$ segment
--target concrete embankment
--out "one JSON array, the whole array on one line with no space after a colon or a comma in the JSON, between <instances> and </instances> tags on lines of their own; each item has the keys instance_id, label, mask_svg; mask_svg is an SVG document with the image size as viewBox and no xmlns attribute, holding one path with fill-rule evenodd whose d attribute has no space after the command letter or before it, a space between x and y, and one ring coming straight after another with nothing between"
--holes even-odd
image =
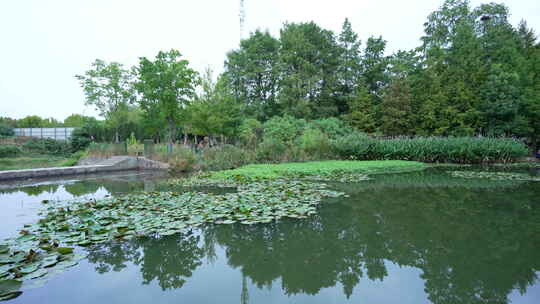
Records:
<instances>
[{"instance_id":1,"label":"concrete embankment","mask_svg":"<svg viewBox=\"0 0 540 304\"><path fill-rule=\"evenodd\" d=\"M168 164L163 163L147 159L143 157L119 156L115 156L98 162L92 165L86 165L67 167L42 168L34 169L16 170L0 171L0 180L26 179L59 176L76 175L89 174L118 171L137 170L145 170L168 169Z\"/></svg>"}]
</instances>

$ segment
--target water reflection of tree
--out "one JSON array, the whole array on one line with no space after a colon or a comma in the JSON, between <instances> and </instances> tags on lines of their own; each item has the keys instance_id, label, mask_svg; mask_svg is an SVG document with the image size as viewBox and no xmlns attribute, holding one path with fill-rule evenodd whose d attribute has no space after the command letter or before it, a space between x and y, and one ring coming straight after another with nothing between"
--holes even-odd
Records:
<instances>
[{"instance_id":1,"label":"water reflection of tree","mask_svg":"<svg viewBox=\"0 0 540 304\"><path fill-rule=\"evenodd\" d=\"M343 202L324 205L318 215L306 220L290 220L263 225L218 225L204 228L204 240L193 234L188 234L130 242L127 247L103 248L91 253L91 260L104 270L103 264L110 265L110 270L122 269L122 258L140 266L144 283L156 280L163 289L180 288L202 262L202 258L215 259L215 245L224 246L229 265L240 268L242 274L260 288L270 286L279 278L286 294L316 294L323 288L341 284L347 297L352 294L354 287L366 280L382 280L388 275L385 261L421 269L428 297L434 303L506 303L507 295L516 288L522 292L537 280L535 272L540 270L540 262L537 258L540 246L540 205L536 203L540 190L523 184L502 192L489 189L473 190L460 187L390 187L382 191L354 188L350 198Z\"/></svg>"},{"instance_id":2,"label":"water reflection of tree","mask_svg":"<svg viewBox=\"0 0 540 304\"><path fill-rule=\"evenodd\" d=\"M540 195L539 191L526 188L509 191L502 196L500 192L481 190L465 190L461 188L414 189L400 187L382 191L361 191L339 206L327 206L322 209L320 215L305 221L290 221L262 226L216 227L217 241L226 247L229 264L234 267L238 267L260 287L270 284L279 277L287 294L299 293L316 294L320 289L341 283L347 297L364 276L370 279L382 279L388 274L383 261L388 260L400 265L416 267L423 271L422 277L430 300L435 303L506 303L507 295L516 288L523 292L537 280L536 271L540 270L540 261L534 257L540 250L540 205L534 203Z\"/></svg>"},{"instance_id":3,"label":"water reflection of tree","mask_svg":"<svg viewBox=\"0 0 540 304\"><path fill-rule=\"evenodd\" d=\"M202 264L202 260L204 253L200 240L200 236L190 232L188 233L158 238L154 237L133 240L128 242L117 242L101 244L89 250L88 260L92 263L96 264L96 270L100 273L111 271L120 271L126 267L126 263L130 262L140 267L143 280L142 284L149 284L153 281L156 280L160 287L164 290L181 288L188 278L192 276L193 271Z\"/></svg>"},{"instance_id":4,"label":"water reflection of tree","mask_svg":"<svg viewBox=\"0 0 540 304\"><path fill-rule=\"evenodd\" d=\"M11 193L22 192L30 196L37 196L43 193L54 193L58 190L59 186L59 185L55 184L51 184L49 185L41 185L22 187L15 188L9 189L4 189L0 190L0 194L7 194Z\"/></svg>"}]
</instances>

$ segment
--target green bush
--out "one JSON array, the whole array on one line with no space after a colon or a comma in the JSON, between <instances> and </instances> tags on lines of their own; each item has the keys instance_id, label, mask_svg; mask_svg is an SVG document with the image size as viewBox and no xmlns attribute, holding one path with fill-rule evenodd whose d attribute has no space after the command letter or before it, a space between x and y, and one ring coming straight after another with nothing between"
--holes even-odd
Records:
<instances>
[{"instance_id":1,"label":"green bush","mask_svg":"<svg viewBox=\"0 0 540 304\"><path fill-rule=\"evenodd\" d=\"M54 155L65 155L71 153L71 146L69 142L65 141L58 141L51 139L31 139L24 144L23 147L24 150L33 153L45 154Z\"/></svg>"},{"instance_id":2,"label":"green bush","mask_svg":"<svg viewBox=\"0 0 540 304\"><path fill-rule=\"evenodd\" d=\"M319 129L308 128L304 132L298 139L298 145L310 158L315 159L321 159L329 156L330 149L330 145L328 137Z\"/></svg>"},{"instance_id":3,"label":"green bush","mask_svg":"<svg viewBox=\"0 0 540 304\"><path fill-rule=\"evenodd\" d=\"M18 147L14 145L0 145L0 157L9 157L16 156L22 153L21 149Z\"/></svg>"},{"instance_id":4,"label":"green bush","mask_svg":"<svg viewBox=\"0 0 540 304\"><path fill-rule=\"evenodd\" d=\"M239 138L244 145L249 146L254 146L259 140L262 134L263 128L262 124L258 120L254 119L247 119L242 122L239 128Z\"/></svg>"},{"instance_id":5,"label":"green bush","mask_svg":"<svg viewBox=\"0 0 540 304\"><path fill-rule=\"evenodd\" d=\"M332 141L332 150L343 159L372 160L386 160L390 159L405 160L413 160L426 162L459 163L476 163L509 162L526 156L528 152L526 145L516 139L504 138L452 137L425 137L411 138L379 139L371 138L361 134L352 134Z\"/></svg>"},{"instance_id":6,"label":"green bush","mask_svg":"<svg viewBox=\"0 0 540 304\"><path fill-rule=\"evenodd\" d=\"M197 169L197 156L191 149L179 146L180 145L175 145L173 149L173 153L169 155L170 154L165 154L166 161L170 166L170 170L174 172L189 172Z\"/></svg>"},{"instance_id":7,"label":"green bush","mask_svg":"<svg viewBox=\"0 0 540 304\"><path fill-rule=\"evenodd\" d=\"M221 170L233 169L250 163L254 161L254 156L252 150L244 150L234 146L230 145L226 145L222 146L205 149L204 148L201 158L202 165L203 169L214 171Z\"/></svg>"},{"instance_id":8,"label":"green bush","mask_svg":"<svg viewBox=\"0 0 540 304\"><path fill-rule=\"evenodd\" d=\"M86 151L78 151L74 153L73 153L71 157L63 162L61 165L62 166L66 167L70 166L74 166L83 158L88 156Z\"/></svg>"},{"instance_id":9,"label":"green bush","mask_svg":"<svg viewBox=\"0 0 540 304\"><path fill-rule=\"evenodd\" d=\"M14 131L12 127L4 123L0 123L0 137L14 136Z\"/></svg>"},{"instance_id":10,"label":"green bush","mask_svg":"<svg viewBox=\"0 0 540 304\"><path fill-rule=\"evenodd\" d=\"M296 119L292 117L288 116L282 117L275 117L264 123L263 128L264 132L263 139L264 141L271 140L275 140L279 141L284 144L289 145L293 144L296 138L302 134L307 124L305 120L301 119Z\"/></svg>"},{"instance_id":11,"label":"green bush","mask_svg":"<svg viewBox=\"0 0 540 304\"><path fill-rule=\"evenodd\" d=\"M264 139L262 143L257 147L256 154L256 160L264 162L271 161L271 162L278 161L282 160L287 149L287 145L281 140L278 138L269 137Z\"/></svg>"},{"instance_id":12,"label":"green bush","mask_svg":"<svg viewBox=\"0 0 540 304\"><path fill-rule=\"evenodd\" d=\"M346 122L337 118L324 118L326 119L315 120L310 123L311 126L317 128L329 138L332 139L336 139L345 136L349 134L354 133L354 129L349 126Z\"/></svg>"},{"instance_id":13,"label":"green bush","mask_svg":"<svg viewBox=\"0 0 540 304\"><path fill-rule=\"evenodd\" d=\"M88 129L80 128L76 128L73 132L70 141L72 153L73 152L84 150L91 144L92 140L90 135L87 130Z\"/></svg>"}]
</instances>

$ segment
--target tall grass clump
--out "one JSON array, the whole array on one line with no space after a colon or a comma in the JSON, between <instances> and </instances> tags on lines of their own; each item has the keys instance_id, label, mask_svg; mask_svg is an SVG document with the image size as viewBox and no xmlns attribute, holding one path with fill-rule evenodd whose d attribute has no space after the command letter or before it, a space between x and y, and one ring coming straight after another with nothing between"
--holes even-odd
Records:
<instances>
[{"instance_id":1,"label":"tall grass clump","mask_svg":"<svg viewBox=\"0 0 540 304\"><path fill-rule=\"evenodd\" d=\"M387 139L373 138L359 134L352 134L332 141L332 148L341 158L363 160L386 160L390 159L413 160L426 162L459 163L479 163L510 162L526 156L528 152L527 146L518 140L509 138L467 137L427 137Z\"/></svg>"},{"instance_id":2,"label":"tall grass clump","mask_svg":"<svg viewBox=\"0 0 540 304\"><path fill-rule=\"evenodd\" d=\"M201 169L213 171L233 169L234 168L240 167L255 161L255 153L251 150L243 149L230 145L226 145L222 146L212 147L203 150L200 156Z\"/></svg>"},{"instance_id":3,"label":"tall grass clump","mask_svg":"<svg viewBox=\"0 0 540 304\"><path fill-rule=\"evenodd\" d=\"M125 143L120 143L116 144L110 143L100 143L92 142L88 147L88 155L94 157L104 157L102 158L120 155L126 155L127 154Z\"/></svg>"},{"instance_id":4,"label":"tall grass clump","mask_svg":"<svg viewBox=\"0 0 540 304\"><path fill-rule=\"evenodd\" d=\"M168 163L171 171L178 172L189 172L194 170L199 169L198 164L198 158L196 154L191 149L186 147L182 145L174 145L172 153L168 153L159 146L157 147L156 152L152 155L151 159L157 160Z\"/></svg>"}]
</instances>

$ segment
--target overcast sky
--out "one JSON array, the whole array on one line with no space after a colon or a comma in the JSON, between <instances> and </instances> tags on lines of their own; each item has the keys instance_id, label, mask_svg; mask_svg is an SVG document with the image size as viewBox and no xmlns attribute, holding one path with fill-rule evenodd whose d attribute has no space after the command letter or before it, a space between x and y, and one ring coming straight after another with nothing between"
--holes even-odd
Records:
<instances>
[{"instance_id":1,"label":"overcast sky","mask_svg":"<svg viewBox=\"0 0 540 304\"><path fill-rule=\"evenodd\" d=\"M226 53L239 45L239 0L0 0L0 116L19 118L29 115L38 115L62 120L72 113L91 115L96 113L90 108L84 106L84 96L74 75L84 73L96 58L123 63L128 66L136 64L141 56L152 57L160 50L178 49L196 70L203 71L205 67L210 67L217 73L222 71ZM258 29L267 29L276 36L283 22L314 21L322 27L338 32L347 16L363 41L372 35L382 35L388 42L388 52L400 49L410 49L419 45L419 39L423 32L423 25L428 15L442 4L442 0L334 0L330 1L298 0L245 0L246 14L246 33ZM508 0L504 1L510 8L512 24L516 24L524 18L536 32L540 32L540 0ZM473 6L488 1L472 1Z\"/></svg>"}]
</instances>

